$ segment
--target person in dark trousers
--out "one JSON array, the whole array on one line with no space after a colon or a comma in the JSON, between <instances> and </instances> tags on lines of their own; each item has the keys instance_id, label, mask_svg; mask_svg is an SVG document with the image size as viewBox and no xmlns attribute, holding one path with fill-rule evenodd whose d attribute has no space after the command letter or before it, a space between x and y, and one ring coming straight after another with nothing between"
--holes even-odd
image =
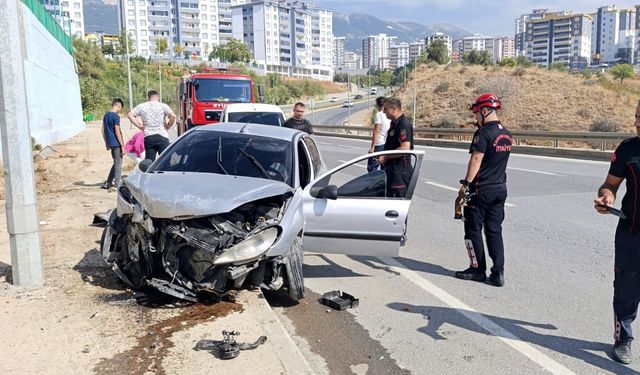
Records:
<instances>
[{"instance_id":1,"label":"person in dark trousers","mask_svg":"<svg viewBox=\"0 0 640 375\"><path fill-rule=\"evenodd\" d=\"M110 111L105 113L103 117L102 133L106 148L110 152L113 159L113 164L106 180L101 187L103 189L117 188L120 184L122 165L122 157L124 153L124 144L120 126L120 118L118 114L123 109L123 101L116 97L112 102L112 106Z\"/></svg>"},{"instance_id":2,"label":"person in dark trousers","mask_svg":"<svg viewBox=\"0 0 640 375\"><path fill-rule=\"evenodd\" d=\"M374 120L374 127L372 131L372 138L369 153L371 153L384 150L387 135L390 125L390 121L384 113L383 111L385 98L383 96L376 98L376 107L378 110ZM377 158L372 157L368 160L367 170L370 172L381 168Z\"/></svg>"},{"instance_id":3,"label":"person in dark trousers","mask_svg":"<svg viewBox=\"0 0 640 375\"><path fill-rule=\"evenodd\" d=\"M308 120L303 117L305 109L304 103L299 102L294 105L293 110L293 117L289 118L284 124L284 127L290 128L303 131L309 134L313 134L313 129L311 124Z\"/></svg>"},{"instance_id":4,"label":"person in dark trousers","mask_svg":"<svg viewBox=\"0 0 640 375\"><path fill-rule=\"evenodd\" d=\"M631 345L633 338L631 324L636 318L640 296L640 156L640 103L636 106L635 119L635 125L638 136L622 141L611 157L611 162L608 174L605 181L598 191L598 198L594 200L596 211L602 214L610 213L609 209L615 202L618 189L624 179L626 182L626 192L622 200L621 208L622 214L617 226L615 238L614 280L613 305L615 322L614 333L613 358L620 363L629 364L632 358Z\"/></svg>"},{"instance_id":5,"label":"person in dark trousers","mask_svg":"<svg viewBox=\"0 0 640 375\"><path fill-rule=\"evenodd\" d=\"M137 106L126 115L134 126L144 131L145 158L153 161L156 157L156 155L162 153L169 144L169 138L168 131L173 125L176 119L175 115L168 105L160 102L160 98L158 92L152 90L148 92L148 101Z\"/></svg>"},{"instance_id":6,"label":"person in dark trousers","mask_svg":"<svg viewBox=\"0 0 640 375\"><path fill-rule=\"evenodd\" d=\"M470 268L454 273L457 278L484 282L486 278L486 261L482 233L484 227L488 252L493 262L489 282L498 287L504 286L504 248L502 234L502 223L504 219L504 207L507 196L506 169L512 146L512 136L499 120L496 112L502 107L499 100L493 93L481 94L470 107L475 117L477 129L473 137L469 152L471 156L469 161L465 178L461 180L460 194L467 197L467 204L463 210L465 238L465 243L470 260Z\"/></svg>"},{"instance_id":7,"label":"person in dark trousers","mask_svg":"<svg viewBox=\"0 0 640 375\"><path fill-rule=\"evenodd\" d=\"M401 101L396 98L384 98L383 111L387 118L391 121L384 146L384 151L393 150L413 150L414 146L413 131L413 126L407 119L402 111ZM413 172L413 168L411 164L411 155L407 155L394 157L383 155L378 158L378 162L382 165L387 177L387 197L405 198L406 194Z\"/></svg>"}]
</instances>

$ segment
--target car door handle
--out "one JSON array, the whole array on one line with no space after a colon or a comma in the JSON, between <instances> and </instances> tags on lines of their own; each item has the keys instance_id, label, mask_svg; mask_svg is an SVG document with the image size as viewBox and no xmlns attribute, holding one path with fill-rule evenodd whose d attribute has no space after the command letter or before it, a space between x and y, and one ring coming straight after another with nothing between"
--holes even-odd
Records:
<instances>
[{"instance_id":1,"label":"car door handle","mask_svg":"<svg viewBox=\"0 0 640 375\"><path fill-rule=\"evenodd\" d=\"M398 218L399 216L398 212L393 210L392 210L385 212L385 217L390 218Z\"/></svg>"}]
</instances>

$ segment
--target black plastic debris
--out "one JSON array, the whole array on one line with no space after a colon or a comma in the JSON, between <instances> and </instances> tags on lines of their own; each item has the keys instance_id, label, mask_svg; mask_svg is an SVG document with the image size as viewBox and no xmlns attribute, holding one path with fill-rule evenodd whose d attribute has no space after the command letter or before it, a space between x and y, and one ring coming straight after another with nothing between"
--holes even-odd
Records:
<instances>
[{"instance_id":1,"label":"black plastic debris","mask_svg":"<svg viewBox=\"0 0 640 375\"><path fill-rule=\"evenodd\" d=\"M336 290L322 294L321 302L322 304L330 307L337 310L343 310L349 308L354 308L358 307L359 303L359 299L347 293Z\"/></svg>"},{"instance_id":2,"label":"black plastic debris","mask_svg":"<svg viewBox=\"0 0 640 375\"><path fill-rule=\"evenodd\" d=\"M99 212L94 214L93 220L91 225L96 226L103 227L107 225L109 220L110 215L112 210L110 210L106 212Z\"/></svg>"},{"instance_id":3,"label":"black plastic debris","mask_svg":"<svg viewBox=\"0 0 640 375\"><path fill-rule=\"evenodd\" d=\"M237 331L222 331L223 339L222 341L216 340L201 340L196 345L195 350L206 350L210 352L219 359L232 359L238 356L242 350L252 350L265 343L268 337L261 335L255 343L240 343L236 342L235 337L241 334Z\"/></svg>"}]
</instances>

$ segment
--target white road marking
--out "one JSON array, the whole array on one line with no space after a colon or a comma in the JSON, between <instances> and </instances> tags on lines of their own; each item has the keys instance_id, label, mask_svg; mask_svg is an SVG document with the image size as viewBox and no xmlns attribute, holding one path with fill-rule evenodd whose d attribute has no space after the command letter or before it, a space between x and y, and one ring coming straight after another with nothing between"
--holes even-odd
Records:
<instances>
[{"instance_id":1,"label":"white road marking","mask_svg":"<svg viewBox=\"0 0 640 375\"><path fill-rule=\"evenodd\" d=\"M521 168L509 167L506 169L513 170L521 171L525 172L536 173L545 175L556 176L561 176L563 175L551 172L547 172L536 170L527 169Z\"/></svg>"},{"instance_id":2,"label":"white road marking","mask_svg":"<svg viewBox=\"0 0 640 375\"><path fill-rule=\"evenodd\" d=\"M460 191L459 190L459 188L452 187L450 186L444 185L430 181L425 181L426 184L430 185L444 189L456 192ZM514 207L517 205L510 203L505 203L505 206L510 207Z\"/></svg>"},{"instance_id":3,"label":"white road marking","mask_svg":"<svg viewBox=\"0 0 640 375\"><path fill-rule=\"evenodd\" d=\"M364 148L359 146L343 145L337 145L338 147L342 147L356 149L360 149L360 150Z\"/></svg>"},{"instance_id":4,"label":"white road marking","mask_svg":"<svg viewBox=\"0 0 640 375\"><path fill-rule=\"evenodd\" d=\"M556 361L522 340L461 301L413 271L408 269L395 259L383 257L378 257L381 261L422 289L426 291L476 324L490 334L496 337L540 366L553 374L573 374L575 373Z\"/></svg>"}]
</instances>

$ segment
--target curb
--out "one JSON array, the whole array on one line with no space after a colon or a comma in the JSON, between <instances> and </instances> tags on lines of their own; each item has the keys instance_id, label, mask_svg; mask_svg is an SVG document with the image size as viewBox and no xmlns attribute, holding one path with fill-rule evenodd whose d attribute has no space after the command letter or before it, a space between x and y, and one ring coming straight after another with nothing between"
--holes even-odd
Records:
<instances>
[{"instance_id":1,"label":"curb","mask_svg":"<svg viewBox=\"0 0 640 375\"><path fill-rule=\"evenodd\" d=\"M296 344L266 300L261 291L257 291L255 299L249 300L249 303L254 305L258 311L254 317L262 327L267 335L268 341L273 345L286 374L294 374L311 375L315 374L303 355L299 350Z\"/></svg>"}]
</instances>

